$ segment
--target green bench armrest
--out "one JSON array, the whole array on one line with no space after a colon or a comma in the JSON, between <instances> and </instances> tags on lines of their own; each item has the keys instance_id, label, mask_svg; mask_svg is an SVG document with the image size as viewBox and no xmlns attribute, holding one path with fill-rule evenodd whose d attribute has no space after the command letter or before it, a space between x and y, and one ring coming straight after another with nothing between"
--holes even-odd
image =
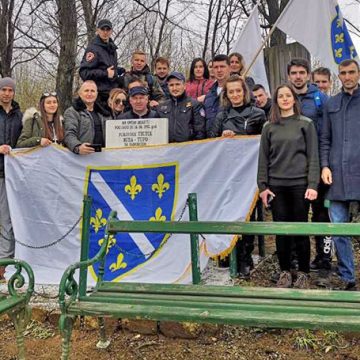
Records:
<instances>
[{"instance_id":1,"label":"green bench armrest","mask_svg":"<svg viewBox=\"0 0 360 360\"><path fill-rule=\"evenodd\" d=\"M106 256L106 252L108 245L110 236L106 227L106 233L105 240L102 245L97 254L93 258L83 261L78 262L69 266L65 271L61 279L59 287L59 301L60 307L62 311L73 301L77 298L79 290L79 286L77 282L74 278L75 271L78 269L86 268L101 260ZM114 210L110 214L109 219L116 219L117 214ZM67 294L70 298L68 302L64 301Z\"/></svg>"},{"instance_id":2,"label":"green bench armrest","mask_svg":"<svg viewBox=\"0 0 360 360\"><path fill-rule=\"evenodd\" d=\"M29 264L24 261L16 259L12 259L8 258L9 259L0 259L0 266L4 266L13 265L16 270L14 274L9 278L8 284L8 290L10 295L16 297L25 297L27 303L30 299L30 298L34 291L34 274ZM28 278L28 286L25 294L21 293L22 294L18 293L17 289L21 289L25 284L25 278L23 272L24 269L27 274Z\"/></svg>"}]
</instances>

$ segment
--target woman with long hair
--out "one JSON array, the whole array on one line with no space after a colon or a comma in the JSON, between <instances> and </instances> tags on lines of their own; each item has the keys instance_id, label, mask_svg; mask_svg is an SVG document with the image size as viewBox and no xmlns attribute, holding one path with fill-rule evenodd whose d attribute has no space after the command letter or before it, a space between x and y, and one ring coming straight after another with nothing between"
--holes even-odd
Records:
<instances>
[{"instance_id":1,"label":"woman with long hair","mask_svg":"<svg viewBox=\"0 0 360 360\"><path fill-rule=\"evenodd\" d=\"M196 100L200 102L204 101L206 95L209 91L214 82L209 79L209 71L206 63L204 59L200 58L195 58L191 63L189 80L186 83L186 95L191 97Z\"/></svg>"},{"instance_id":2,"label":"woman with long hair","mask_svg":"<svg viewBox=\"0 0 360 360\"><path fill-rule=\"evenodd\" d=\"M110 91L108 101L108 105L111 111L111 115L112 119L118 119L121 114L124 113L128 103L127 100L127 95L126 91L120 88L115 88Z\"/></svg>"},{"instance_id":3,"label":"woman with long hair","mask_svg":"<svg viewBox=\"0 0 360 360\"><path fill-rule=\"evenodd\" d=\"M317 199L317 191L320 175L318 152L318 141L316 129L311 119L301 115L299 102L295 93L290 85L284 84L278 87L273 96L273 103L268 122L264 126L261 137L258 172L257 180L261 199L266 208L271 206L274 221L295 222L308 222L309 201ZM307 288L309 284L310 256L310 241L308 236L276 236L276 249L281 271L277 286L283 288L293 287L298 288ZM292 244L294 244L298 261L298 270L296 280L290 271L291 261Z\"/></svg>"},{"instance_id":4,"label":"woman with long hair","mask_svg":"<svg viewBox=\"0 0 360 360\"><path fill-rule=\"evenodd\" d=\"M26 110L23 116L23 128L17 143L16 147L31 147L39 145L43 147L47 146L53 143L61 144L63 142L64 136L63 122L59 112L59 104L58 97L56 92L45 92L40 96L39 107L39 111L35 108L30 108Z\"/></svg>"},{"instance_id":5,"label":"woman with long hair","mask_svg":"<svg viewBox=\"0 0 360 360\"><path fill-rule=\"evenodd\" d=\"M266 120L266 116L264 111L252 105L250 99L250 92L243 78L238 75L233 75L225 82L221 99L223 110L219 112L208 135L211 137L232 137L236 135L256 135L261 133L262 127ZM246 279L250 277L250 271L253 266L252 253L254 246L254 236L243 236L242 240L237 242L236 246L237 252L238 273L240 277ZM250 219L255 221L255 212L253 212Z\"/></svg>"},{"instance_id":6,"label":"woman with long hair","mask_svg":"<svg viewBox=\"0 0 360 360\"><path fill-rule=\"evenodd\" d=\"M246 68L244 57L239 53L238 52L234 52L229 55L231 76L236 74L242 76L244 75ZM252 89L255 84L255 82L253 78L249 76L246 76L245 79L246 83L248 86L251 91Z\"/></svg>"}]
</instances>

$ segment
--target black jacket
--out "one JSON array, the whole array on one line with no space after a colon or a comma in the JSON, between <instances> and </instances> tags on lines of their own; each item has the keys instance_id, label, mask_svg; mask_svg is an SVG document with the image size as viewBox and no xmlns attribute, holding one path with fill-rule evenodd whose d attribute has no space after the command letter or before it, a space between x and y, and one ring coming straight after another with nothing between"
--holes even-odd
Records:
<instances>
[{"instance_id":1,"label":"black jacket","mask_svg":"<svg viewBox=\"0 0 360 360\"><path fill-rule=\"evenodd\" d=\"M12 101L12 108L9 113L6 113L2 106L0 106L0 146L5 144L9 145L13 148L15 148L18 139L21 133L22 129L22 114L19 107L18 102ZM4 178L4 155L0 153L0 178Z\"/></svg>"},{"instance_id":2,"label":"black jacket","mask_svg":"<svg viewBox=\"0 0 360 360\"><path fill-rule=\"evenodd\" d=\"M148 84L149 92L149 99L152 100L158 101L164 100L164 94L161 86L158 81L157 77L151 74L149 66L145 65L141 71L130 70L130 71L125 73L123 80L124 80L124 88L127 89L130 82L137 79L144 81Z\"/></svg>"},{"instance_id":3,"label":"black jacket","mask_svg":"<svg viewBox=\"0 0 360 360\"><path fill-rule=\"evenodd\" d=\"M235 135L253 135L260 134L263 126L266 120L265 112L262 110L252 105L249 105L242 108L241 112L239 112L232 107L225 109L217 114L216 118L211 129L210 128L209 137L217 137L221 136L224 130L231 130L237 134Z\"/></svg>"},{"instance_id":4,"label":"black jacket","mask_svg":"<svg viewBox=\"0 0 360 360\"><path fill-rule=\"evenodd\" d=\"M147 113L145 115L141 116L140 116L132 111L132 110L126 112L120 115L117 119L122 120L126 119L130 119L155 118L159 118L157 111L149 109Z\"/></svg>"},{"instance_id":5,"label":"black jacket","mask_svg":"<svg viewBox=\"0 0 360 360\"><path fill-rule=\"evenodd\" d=\"M88 46L81 62L79 72L80 76L83 81L89 80L93 80L97 85L99 92L108 92L113 88L121 86L122 78L117 75L117 48L112 39L110 39L108 43L103 42L98 35ZM112 79L108 78L107 70L110 66L114 66L115 71L115 75Z\"/></svg>"},{"instance_id":6,"label":"black jacket","mask_svg":"<svg viewBox=\"0 0 360 360\"><path fill-rule=\"evenodd\" d=\"M264 107L260 107L258 108L262 109L265 113L268 120L270 112L272 105L272 99L270 98L269 97Z\"/></svg>"},{"instance_id":7,"label":"black jacket","mask_svg":"<svg viewBox=\"0 0 360 360\"><path fill-rule=\"evenodd\" d=\"M205 139L205 113L201 104L184 93L183 95L178 98L171 97L170 99L163 102L158 106L157 110L160 117L165 117L169 119L169 142L182 142L192 140Z\"/></svg>"}]
</instances>

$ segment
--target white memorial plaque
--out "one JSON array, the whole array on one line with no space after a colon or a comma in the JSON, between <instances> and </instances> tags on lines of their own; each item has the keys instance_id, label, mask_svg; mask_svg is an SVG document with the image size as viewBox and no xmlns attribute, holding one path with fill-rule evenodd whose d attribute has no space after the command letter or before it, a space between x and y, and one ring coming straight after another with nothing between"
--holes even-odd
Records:
<instances>
[{"instance_id":1,"label":"white memorial plaque","mask_svg":"<svg viewBox=\"0 0 360 360\"><path fill-rule=\"evenodd\" d=\"M105 141L106 147L121 147L142 146L151 145L168 144L168 118L149 118L147 119L134 119L112 120L106 120L106 137Z\"/></svg>"}]
</instances>

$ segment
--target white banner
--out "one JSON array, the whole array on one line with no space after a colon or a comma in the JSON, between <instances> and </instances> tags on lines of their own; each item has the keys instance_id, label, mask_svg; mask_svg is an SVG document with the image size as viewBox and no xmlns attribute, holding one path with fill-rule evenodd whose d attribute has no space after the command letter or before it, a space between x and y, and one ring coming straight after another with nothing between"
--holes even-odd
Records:
<instances>
[{"instance_id":1,"label":"white banner","mask_svg":"<svg viewBox=\"0 0 360 360\"><path fill-rule=\"evenodd\" d=\"M336 75L338 72L338 64L343 60L352 58L359 60L357 53L343 18L338 4L336 0L291 0L280 16L277 27L307 48L308 51L323 64L331 69Z\"/></svg>"},{"instance_id":2,"label":"white banner","mask_svg":"<svg viewBox=\"0 0 360 360\"><path fill-rule=\"evenodd\" d=\"M188 193L197 193L199 220L227 221L246 220L257 193L256 180L259 137L226 138L139 148L111 149L85 156L76 155L59 146L12 151L11 155L5 157L7 193L16 240L16 257L26 260L34 267L37 283L58 283L67 265L80 261L80 223L75 226L82 212L82 200L85 193L93 198L91 217L90 257L94 256L103 241L106 222L110 210L117 210L119 220L156 220L188 220L188 209L184 210ZM190 235L138 234L120 234L112 239L106 263L105 278L110 281L131 281L172 283L177 282L182 283L191 281L190 250ZM209 255L224 253L233 245L233 236L211 236L202 242L201 261L203 269ZM41 247L57 240L58 244L42 249L33 249L24 245ZM98 268L90 268L90 276L95 280Z\"/></svg>"},{"instance_id":3,"label":"white banner","mask_svg":"<svg viewBox=\"0 0 360 360\"><path fill-rule=\"evenodd\" d=\"M262 45L263 41L261 34L261 30L259 20L259 15L258 6L256 5L253 10L249 17L238 38L232 49L233 52L239 52L244 58L246 66L249 66L255 57L257 52ZM251 68L249 74L254 78L255 83L263 85L269 94L270 93L266 71L264 61L264 55L262 50Z\"/></svg>"}]
</instances>

